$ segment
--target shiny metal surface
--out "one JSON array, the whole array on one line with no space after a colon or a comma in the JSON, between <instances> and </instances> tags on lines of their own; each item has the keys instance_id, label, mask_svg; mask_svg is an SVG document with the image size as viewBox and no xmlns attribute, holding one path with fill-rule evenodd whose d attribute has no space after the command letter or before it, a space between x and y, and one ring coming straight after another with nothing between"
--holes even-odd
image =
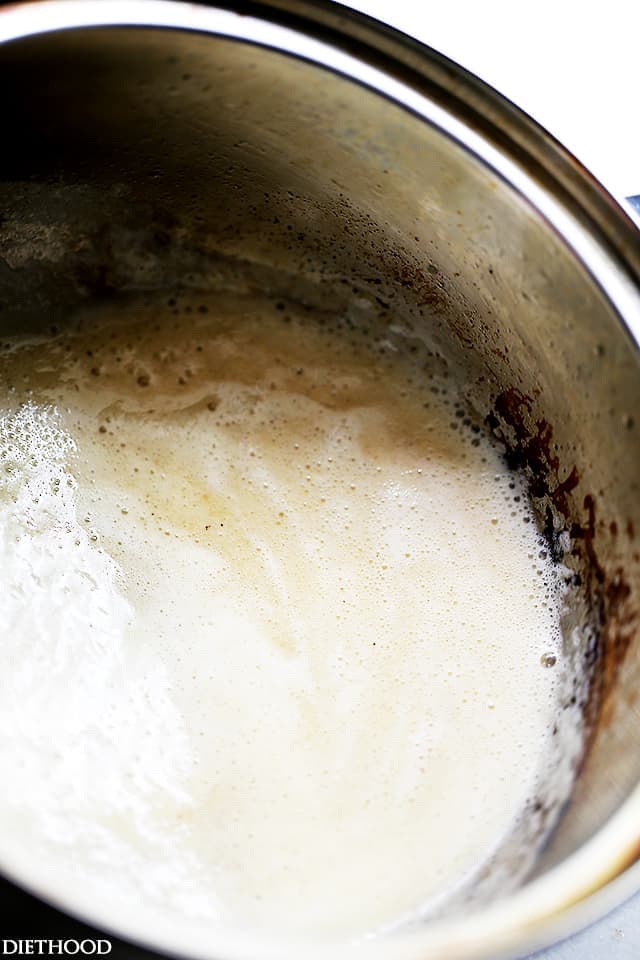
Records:
<instances>
[{"instance_id":1,"label":"shiny metal surface","mask_svg":"<svg viewBox=\"0 0 640 960\"><path fill-rule=\"evenodd\" d=\"M147 0L117 3L56 1L11 6L0 13L0 84L12 93L3 106L4 149L0 158L0 333L21 329L41 333L86 301L179 289L257 289L302 301L314 310L343 310L355 297L440 352L469 397L531 477L534 495L553 542L564 531L578 583L565 627L577 698L598 728L568 809L528 883L512 894L508 877L519 852L554 813L551 797L532 798L530 815L507 857L457 916L385 939L332 950L332 955L471 958L521 955L588 922L640 885L636 858L640 843L640 719L636 699L640 670L637 634L640 582L639 430L640 244L633 223L577 162L512 106L434 52L341 8L303 0L216 6ZM163 936L149 945L189 955L190 946ZM98 905L89 920L110 924ZM244 955L225 946L224 958ZM214 941L207 957L221 956ZM55 891L35 890L55 901ZM140 930L119 930L135 939Z\"/></svg>"}]
</instances>

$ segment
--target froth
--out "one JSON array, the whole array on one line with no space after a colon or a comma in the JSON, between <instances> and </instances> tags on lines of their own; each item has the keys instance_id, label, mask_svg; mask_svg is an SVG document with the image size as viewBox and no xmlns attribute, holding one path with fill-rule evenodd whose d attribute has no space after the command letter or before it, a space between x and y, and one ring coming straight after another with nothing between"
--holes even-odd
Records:
<instances>
[{"instance_id":1,"label":"froth","mask_svg":"<svg viewBox=\"0 0 640 960\"><path fill-rule=\"evenodd\" d=\"M0 766L11 789L1 803L5 829L0 855L22 872L36 857L74 897L100 902L148 927L169 915L174 928L252 932L263 938L357 936L378 932L432 906L470 883L515 825L544 778L563 674L559 626L560 580L537 531L523 484L507 468L453 391L438 361L416 348L402 356L387 338L250 305L221 304L178 327L154 315L109 319L45 343L14 345L3 369L15 389L0 422L1 590L6 670L0 680Z\"/></svg>"}]
</instances>

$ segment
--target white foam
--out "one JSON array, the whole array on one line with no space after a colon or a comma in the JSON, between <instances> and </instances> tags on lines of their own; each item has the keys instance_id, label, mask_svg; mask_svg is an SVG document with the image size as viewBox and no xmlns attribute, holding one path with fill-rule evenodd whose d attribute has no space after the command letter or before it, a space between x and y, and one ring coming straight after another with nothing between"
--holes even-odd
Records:
<instances>
[{"instance_id":1,"label":"white foam","mask_svg":"<svg viewBox=\"0 0 640 960\"><path fill-rule=\"evenodd\" d=\"M0 777L9 787L0 801L0 858L20 874L55 879L59 891L72 903L99 903L116 924L128 916L147 929L170 921L173 930L248 931L260 938L362 936L393 925L462 886L494 853L540 785L551 740L561 674L557 576L541 545L521 482L510 474L491 445L456 418L453 402L424 390L415 363L372 359L361 342L353 353L342 334L322 335L250 312L233 332L209 319L186 335L163 326L149 340L148 323L127 331L127 344L95 335L24 350L25 365L70 343L59 379L41 383L39 397L8 410L0 426L0 615L4 669L0 678ZM545 653L557 657L553 670L542 666Z\"/></svg>"}]
</instances>

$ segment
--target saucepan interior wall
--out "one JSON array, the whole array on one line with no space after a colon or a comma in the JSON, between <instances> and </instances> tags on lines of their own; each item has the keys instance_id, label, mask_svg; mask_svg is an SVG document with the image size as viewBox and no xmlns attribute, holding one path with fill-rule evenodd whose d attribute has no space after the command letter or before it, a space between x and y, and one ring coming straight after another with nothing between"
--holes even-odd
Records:
<instances>
[{"instance_id":1,"label":"saucepan interior wall","mask_svg":"<svg viewBox=\"0 0 640 960\"><path fill-rule=\"evenodd\" d=\"M578 713L591 725L605 703L597 734L569 807L541 862L542 871L573 850L602 824L636 783L640 773L639 726L632 700L638 671L633 632L638 601L637 488L639 449L635 419L639 388L637 353L598 286L530 204L452 140L399 106L326 70L272 51L203 35L143 29L96 29L49 35L5 45L0 51L0 83L4 91L4 146L0 160L0 332L28 331L45 335L87 303L199 290L257 290L320 312L343 311L353 318L382 317L399 340L420 339L438 356L483 421L501 438L513 465L525 471L550 545L569 567L571 583L564 624L567 690L559 722L559 750L577 758L571 739ZM532 798L527 816L478 892L481 898L509 885L533 838L543 836L564 798L562 783L550 781L545 795Z\"/></svg>"}]
</instances>

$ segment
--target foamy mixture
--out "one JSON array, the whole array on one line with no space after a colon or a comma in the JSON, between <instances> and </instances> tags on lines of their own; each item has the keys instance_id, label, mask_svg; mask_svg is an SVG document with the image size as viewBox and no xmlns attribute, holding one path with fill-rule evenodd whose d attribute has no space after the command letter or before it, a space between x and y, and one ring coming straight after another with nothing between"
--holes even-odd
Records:
<instances>
[{"instance_id":1,"label":"foamy mixture","mask_svg":"<svg viewBox=\"0 0 640 960\"><path fill-rule=\"evenodd\" d=\"M403 352L386 336L343 323L318 323L285 307L218 299L176 315L146 307L93 316L46 337L3 343L0 355L0 780L0 863L41 889L55 888L63 902L121 924L211 943L212 932L253 934L261 940L371 936L437 906L469 884L516 825L546 772L561 678L558 578L536 529L525 491L455 394L442 366L416 343Z\"/></svg>"}]
</instances>

